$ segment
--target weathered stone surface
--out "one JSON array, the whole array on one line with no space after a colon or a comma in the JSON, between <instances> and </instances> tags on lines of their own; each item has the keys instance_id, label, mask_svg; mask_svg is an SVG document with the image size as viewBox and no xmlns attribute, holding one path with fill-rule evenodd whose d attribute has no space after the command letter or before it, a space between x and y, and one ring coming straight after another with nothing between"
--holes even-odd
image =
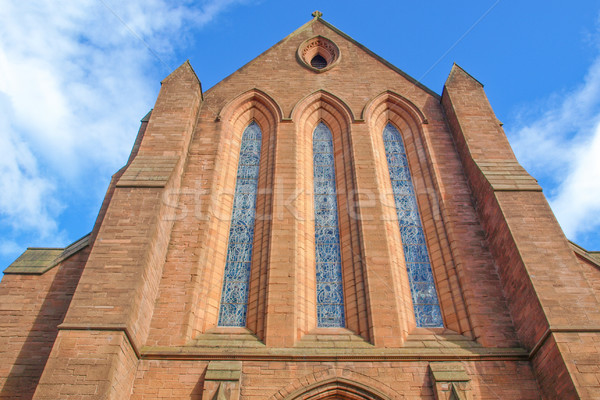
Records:
<instances>
[{"instance_id":1,"label":"weathered stone surface","mask_svg":"<svg viewBox=\"0 0 600 400\"><path fill-rule=\"evenodd\" d=\"M378 399L563 399L600 397L600 270L595 253L572 246L563 235L535 179L519 165L479 82L455 65L440 97L315 15L310 22L205 93L188 62L165 79L153 111L145 117L128 163L114 175L90 238L65 249L30 249L8 269L0 288L0 398L83 400L87 399L295 399L324 396ZM317 327L312 132L320 121L328 125L333 137L345 319L344 328ZM217 327L242 133L251 121L260 125L262 136L246 327ZM445 328L417 329L404 253L382 135L385 124L395 124L402 136ZM313 71L295 59L300 44L327 43L321 36L336 44L339 57L329 70Z\"/></svg>"}]
</instances>

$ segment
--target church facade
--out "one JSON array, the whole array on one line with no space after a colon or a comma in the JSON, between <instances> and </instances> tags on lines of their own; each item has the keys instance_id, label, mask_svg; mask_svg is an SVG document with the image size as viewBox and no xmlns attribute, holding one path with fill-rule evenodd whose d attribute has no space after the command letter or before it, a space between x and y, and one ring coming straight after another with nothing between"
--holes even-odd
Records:
<instances>
[{"instance_id":1,"label":"church facade","mask_svg":"<svg viewBox=\"0 0 600 400\"><path fill-rule=\"evenodd\" d=\"M519 165L479 82L455 64L439 96L323 20L317 11L315 18L205 93L189 62L182 65L164 80L154 108L143 120L128 163L114 175L92 232L65 249L30 248L8 268L0 284L0 399L197 399L208 400L379 399L600 399L600 253L583 250L566 239L536 181Z\"/></svg>"}]
</instances>

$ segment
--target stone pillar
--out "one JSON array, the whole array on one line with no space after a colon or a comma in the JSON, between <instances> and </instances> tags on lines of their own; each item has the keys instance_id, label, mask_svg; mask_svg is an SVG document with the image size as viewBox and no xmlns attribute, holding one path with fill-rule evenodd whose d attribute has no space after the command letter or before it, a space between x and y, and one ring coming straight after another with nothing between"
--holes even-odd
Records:
<instances>
[{"instance_id":1,"label":"stone pillar","mask_svg":"<svg viewBox=\"0 0 600 400\"><path fill-rule=\"evenodd\" d=\"M277 172L274 187L272 226L270 249L268 264L268 284L265 331L265 345L272 347L292 347L297 337L298 295L293 288L298 287L298 253L296 236L303 225L303 217L297 207L296 192L298 176L297 167L294 163L296 147L295 126L291 123L283 123L280 127L277 143L277 148L274 168Z\"/></svg>"},{"instance_id":2,"label":"stone pillar","mask_svg":"<svg viewBox=\"0 0 600 400\"><path fill-rule=\"evenodd\" d=\"M212 361L209 364L205 375L202 396L202 400L239 400L240 396L240 383L242 364L241 362Z\"/></svg>"},{"instance_id":3,"label":"stone pillar","mask_svg":"<svg viewBox=\"0 0 600 400\"><path fill-rule=\"evenodd\" d=\"M165 194L177 193L189 145L202 99L201 84L187 61L163 81L160 93L135 157L120 177L107 207L82 276L42 376L34 398L39 399L59 398L64 399L76 398L128 399L139 355L138 349L143 346L148 334L150 320L172 227L174 209L163 202Z\"/></svg>"},{"instance_id":4,"label":"stone pillar","mask_svg":"<svg viewBox=\"0 0 600 400\"><path fill-rule=\"evenodd\" d=\"M373 149L371 133L367 124L353 124L353 147L352 151L356 172L356 194L358 207L354 211L360 224L366 266L364 276L365 282L358 282L364 284L366 294L362 298L368 302L367 306L370 329L369 338L374 345L382 347L400 347L409 332L408 319L412 318L406 313L412 313L410 291L403 261L398 258L396 249L401 240L395 217L395 207L384 204L385 194L374 166L378 164Z\"/></svg>"},{"instance_id":5,"label":"stone pillar","mask_svg":"<svg viewBox=\"0 0 600 400\"><path fill-rule=\"evenodd\" d=\"M472 400L473 398L470 386L470 379L461 362L433 362L429 364L432 381L434 394L436 400Z\"/></svg>"},{"instance_id":6,"label":"stone pillar","mask_svg":"<svg viewBox=\"0 0 600 400\"><path fill-rule=\"evenodd\" d=\"M539 384L546 398L598 398L600 373L590 378L577 365L591 359L600 360L600 305L548 204L537 182L518 164L500 124L493 112L481 84L455 64L445 85L442 102L473 196L495 260L517 333L522 344L529 351Z\"/></svg>"}]
</instances>

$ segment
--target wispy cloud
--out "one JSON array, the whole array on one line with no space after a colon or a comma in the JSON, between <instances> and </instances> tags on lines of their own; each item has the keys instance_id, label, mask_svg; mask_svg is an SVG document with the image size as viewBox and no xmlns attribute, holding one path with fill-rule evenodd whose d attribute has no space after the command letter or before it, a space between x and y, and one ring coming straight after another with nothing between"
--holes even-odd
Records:
<instances>
[{"instance_id":1,"label":"wispy cloud","mask_svg":"<svg viewBox=\"0 0 600 400\"><path fill-rule=\"evenodd\" d=\"M177 48L185 45L190 36L190 29L198 29L239 0L223 0L171 2L167 0L132 0L125 2L110 0L27 0L6 0L0 8L0 221L0 248L15 249L14 235L25 233L53 243L64 238L59 218L62 211L86 192L103 192L106 179L124 162L133 142L139 120L151 107L156 95L158 80L169 72L156 56L169 66L176 67L182 61L173 59Z\"/></svg>"},{"instance_id":2,"label":"wispy cloud","mask_svg":"<svg viewBox=\"0 0 600 400\"><path fill-rule=\"evenodd\" d=\"M529 119L529 121L508 134L518 159L533 176L550 184L554 188L546 193L559 222L568 237L573 240L577 240L589 233L600 230L600 56L590 67L582 84L570 92L558 93L546 100L540 108L524 111L521 120Z\"/></svg>"},{"instance_id":3,"label":"wispy cloud","mask_svg":"<svg viewBox=\"0 0 600 400\"><path fill-rule=\"evenodd\" d=\"M593 132L583 145L574 147L573 151L577 158L564 181L560 184L557 195L552 198L551 205L555 210L566 233L577 239L578 235L600 230L600 124L597 123Z\"/></svg>"}]
</instances>

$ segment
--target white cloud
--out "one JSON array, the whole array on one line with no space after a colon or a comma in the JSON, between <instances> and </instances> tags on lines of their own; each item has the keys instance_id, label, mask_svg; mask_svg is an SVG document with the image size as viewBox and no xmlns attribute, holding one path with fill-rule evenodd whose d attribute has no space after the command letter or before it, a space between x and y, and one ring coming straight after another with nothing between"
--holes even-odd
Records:
<instances>
[{"instance_id":1,"label":"white cloud","mask_svg":"<svg viewBox=\"0 0 600 400\"><path fill-rule=\"evenodd\" d=\"M508 134L518 159L533 176L552 185L552 189L546 192L554 212L566 235L574 241L586 233L600 230L600 56L590 67L582 85L571 92L557 94L545 102L547 109L532 121ZM524 113L531 116L531 112Z\"/></svg>"},{"instance_id":2,"label":"white cloud","mask_svg":"<svg viewBox=\"0 0 600 400\"><path fill-rule=\"evenodd\" d=\"M113 0L6 0L0 8L0 223L0 232L7 247L13 248L11 236L27 232L40 238L55 238L60 232L59 213L84 189L93 192L104 192L104 187L86 187L90 176L103 175L94 182L103 182L124 163L129 152L141 118L152 107L158 88L158 80L166 75L182 61L172 62L176 47L185 45L189 27L196 29L211 21L221 12L240 0L223 0L171 2L167 0L132 0L125 2ZM163 60L156 60L155 53Z\"/></svg>"},{"instance_id":3,"label":"white cloud","mask_svg":"<svg viewBox=\"0 0 600 400\"><path fill-rule=\"evenodd\" d=\"M59 211L60 207L56 202L52 200L52 195L55 189L53 182L40 176L40 172L35 158L26 144L14 135L6 121L2 121L0 129L3 133L0 137L0 207L2 220L16 229L34 229L44 236L56 231L58 224L49 216ZM5 112L7 107L1 107Z\"/></svg>"},{"instance_id":4,"label":"white cloud","mask_svg":"<svg viewBox=\"0 0 600 400\"><path fill-rule=\"evenodd\" d=\"M564 180L559 186L557 194L551 200L551 206L555 210L563 228L567 235L575 237L580 234L600 229L600 123L597 123L594 131L589 139L579 146L573 146L572 150L576 161L571 164L571 168Z\"/></svg>"},{"instance_id":5,"label":"white cloud","mask_svg":"<svg viewBox=\"0 0 600 400\"><path fill-rule=\"evenodd\" d=\"M13 255L21 253L23 250L19 244L14 241L0 241L0 255L4 255L13 256Z\"/></svg>"}]
</instances>

